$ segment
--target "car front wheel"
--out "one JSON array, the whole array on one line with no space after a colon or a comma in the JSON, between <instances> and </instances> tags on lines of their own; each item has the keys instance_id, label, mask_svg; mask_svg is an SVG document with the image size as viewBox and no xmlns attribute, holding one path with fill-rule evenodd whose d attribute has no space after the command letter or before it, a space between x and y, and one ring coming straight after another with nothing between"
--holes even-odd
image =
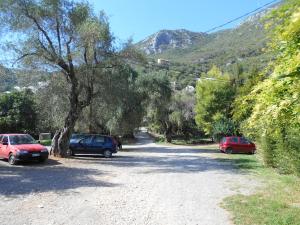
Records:
<instances>
[{"instance_id":1,"label":"car front wheel","mask_svg":"<svg viewBox=\"0 0 300 225\"><path fill-rule=\"evenodd\" d=\"M226 151L227 154L232 154L233 152L232 148L227 148Z\"/></svg>"},{"instance_id":2,"label":"car front wheel","mask_svg":"<svg viewBox=\"0 0 300 225\"><path fill-rule=\"evenodd\" d=\"M12 153L9 155L8 162L10 165L16 165L17 163L17 162L14 155Z\"/></svg>"},{"instance_id":3,"label":"car front wheel","mask_svg":"<svg viewBox=\"0 0 300 225\"><path fill-rule=\"evenodd\" d=\"M72 149L69 150L69 155L71 156L75 156L75 155Z\"/></svg>"},{"instance_id":4,"label":"car front wheel","mask_svg":"<svg viewBox=\"0 0 300 225\"><path fill-rule=\"evenodd\" d=\"M104 157L107 158L111 158L112 156L112 152L109 150L105 150L103 153Z\"/></svg>"},{"instance_id":5,"label":"car front wheel","mask_svg":"<svg viewBox=\"0 0 300 225\"><path fill-rule=\"evenodd\" d=\"M39 161L41 163L45 163L47 159L48 158L40 158Z\"/></svg>"}]
</instances>

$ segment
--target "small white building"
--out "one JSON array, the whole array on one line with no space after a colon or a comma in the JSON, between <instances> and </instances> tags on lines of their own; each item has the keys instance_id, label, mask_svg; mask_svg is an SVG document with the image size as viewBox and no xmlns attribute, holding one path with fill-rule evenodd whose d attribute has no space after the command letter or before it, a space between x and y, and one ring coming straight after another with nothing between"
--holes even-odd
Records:
<instances>
[{"instance_id":1,"label":"small white building","mask_svg":"<svg viewBox=\"0 0 300 225\"><path fill-rule=\"evenodd\" d=\"M192 86L187 86L187 88L186 86L184 90L189 93L194 93L195 92L195 88Z\"/></svg>"},{"instance_id":2,"label":"small white building","mask_svg":"<svg viewBox=\"0 0 300 225\"><path fill-rule=\"evenodd\" d=\"M158 65L169 65L170 61L168 60L162 59L158 59L157 62Z\"/></svg>"}]
</instances>

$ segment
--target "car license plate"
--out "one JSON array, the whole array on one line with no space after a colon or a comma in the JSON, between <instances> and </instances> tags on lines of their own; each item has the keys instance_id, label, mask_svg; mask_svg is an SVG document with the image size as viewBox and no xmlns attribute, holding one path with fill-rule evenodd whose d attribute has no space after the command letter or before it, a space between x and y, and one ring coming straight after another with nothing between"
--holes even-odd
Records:
<instances>
[{"instance_id":1,"label":"car license plate","mask_svg":"<svg viewBox=\"0 0 300 225\"><path fill-rule=\"evenodd\" d=\"M39 157L41 155L38 153L34 153L33 152L32 157Z\"/></svg>"}]
</instances>

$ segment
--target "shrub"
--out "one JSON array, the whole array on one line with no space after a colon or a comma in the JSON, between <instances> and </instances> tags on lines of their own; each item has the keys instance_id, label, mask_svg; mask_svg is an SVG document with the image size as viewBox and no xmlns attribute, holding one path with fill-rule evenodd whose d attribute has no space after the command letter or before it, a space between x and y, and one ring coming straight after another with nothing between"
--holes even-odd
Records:
<instances>
[{"instance_id":1,"label":"shrub","mask_svg":"<svg viewBox=\"0 0 300 225\"><path fill-rule=\"evenodd\" d=\"M223 118L217 121L213 124L213 138L215 142L219 142L220 141L222 137L227 136L236 135L238 132L236 126L232 120L227 118Z\"/></svg>"}]
</instances>

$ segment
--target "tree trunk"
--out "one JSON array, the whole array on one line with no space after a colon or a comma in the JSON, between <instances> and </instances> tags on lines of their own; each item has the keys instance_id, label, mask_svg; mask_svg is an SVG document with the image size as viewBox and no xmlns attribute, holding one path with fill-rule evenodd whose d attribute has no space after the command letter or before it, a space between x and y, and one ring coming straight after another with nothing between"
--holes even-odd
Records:
<instances>
[{"instance_id":1,"label":"tree trunk","mask_svg":"<svg viewBox=\"0 0 300 225\"><path fill-rule=\"evenodd\" d=\"M125 132L127 133L123 135L123 139L124 138L134 139L135 137L133 131L131 132Z\"/></svg>"},{"instance_id":2,"label":"tree trunk","mask_svg":"<svg viewBox=\"0 0 300 225\"><path fill-rule=\"evenodd\" d=\"M78 113L81 109L78 108L78 106L74 106L72 107L71 107L70 111L65 121L65 124L63 128L55 133L52 143L51 151L53 151L54 156L57 157L64 157L68 156L69 144L70 139L72 134L74 130L75 124L78 118L79 113Z\"/></svg>"},{"instance_id":3,"label":"tree trunk","mask_svg":"<svg viewBox=\"0 0 300 225\"><path fill-rule=\"evenodd\" d=\"M93 130L96 130L94 129L93 116L93 105L91 101L91 104L89 106L89 122L88 120L89 124L89 126L88 130L89 128L89 132L90 134L93 133L97 133Z\"/></svg>"},{"instance_id":4,"label":"tree trunk","mask_svg":"<svg viewBox=\"0 0 300 225\"><path fill-rule=\"evenodd\" d=\"M72 134L73 133L76 122L83 108L80 102L79 101L79 94L77 89L78 85L78 81L74 76L71 82L71 87L69 101L70 99L70 107L69 112L65 120L65 123L63 128L55 133L52 143L51 151L53 151L54 156L57 157L64 157L68 156L69 144L70 139Z\"/></svg>"},{"instance_id":5,"label":"tree trunk","mask_svg":"<svg viewBox=\"0 0 300 225\"><path fill-rule=\"evenodd\" d=\"M171 143L172 141L172 127L170 126L168 126L165 132L165 138L168 143Z\"/></svg>"}]
</instances>

